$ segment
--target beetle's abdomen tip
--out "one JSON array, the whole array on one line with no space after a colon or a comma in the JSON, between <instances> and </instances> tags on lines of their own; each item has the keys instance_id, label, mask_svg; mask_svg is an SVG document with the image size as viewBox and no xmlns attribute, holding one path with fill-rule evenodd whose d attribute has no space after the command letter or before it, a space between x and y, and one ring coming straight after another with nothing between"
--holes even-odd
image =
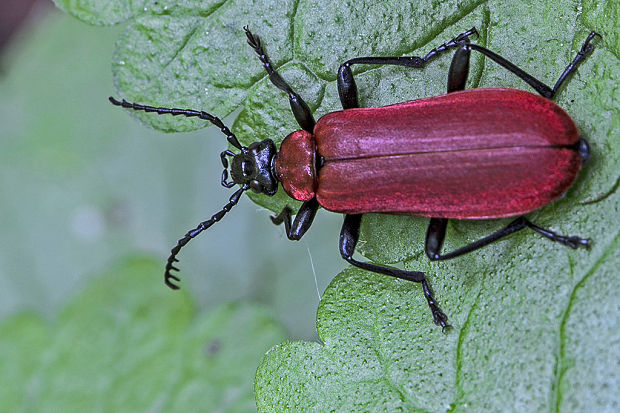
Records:
<instances>
[{"instance_id":1,"label":"beetle's abdomen tip","mask_svg":"<svg viewBox=\"0 0 620 413\"><path fill-rule=\"evenodd\" d=\"M590 158L591 153L590 146L586 139L582 137L580 137L579 141L576 146L576 150L577 150L582 159L582 162L585 164Z\"/></svg>"}]
</instances>

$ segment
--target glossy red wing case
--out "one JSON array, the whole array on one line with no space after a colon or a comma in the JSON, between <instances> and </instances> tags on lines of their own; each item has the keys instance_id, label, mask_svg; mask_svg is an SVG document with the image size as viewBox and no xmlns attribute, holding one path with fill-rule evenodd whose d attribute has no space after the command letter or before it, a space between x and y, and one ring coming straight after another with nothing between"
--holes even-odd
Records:
<instances>
[{"instance_id":1,"label":"glossy red wing case","mask_svg":"<svg viewBox=\"0 0 620 413\"><path fill-rule=\"evenodd\" d=\"M317 199L322 206L331 211L347 213L381 212L422 216L467 219L496 218L523 214L541 207L562 195L573 183L581 167L581 157L573 147L579 140L579 133L572 119L558 106L549 100L528 92L512 89L474 89L378 108L360 108L330 113L319 119L314 130L317 152L325 161L318 174Z\"/></svg>"}]
</instances>

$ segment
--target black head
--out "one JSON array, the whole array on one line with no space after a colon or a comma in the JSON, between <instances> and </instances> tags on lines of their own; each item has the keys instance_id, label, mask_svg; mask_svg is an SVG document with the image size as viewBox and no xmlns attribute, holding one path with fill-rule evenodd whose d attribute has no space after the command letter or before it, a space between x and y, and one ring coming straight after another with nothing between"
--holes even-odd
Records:
<instances>
[{"instance_id":1,"label":"black head","mask_svg":"<svg viewBox=\"0 0 620 413\"><path fill-rule=\"evenodd\" d=\"M120 101L110 97L110 102L115 105L135 110L177 116L196 117L210 122L217 127L226 135L228 143L242 152L236 154L230 150L223 151L220 155L224 169L220 183L227 188L231 188L237 184L241 186L230 198L228 203L208 220L202 222L194 229L187 232L172 249L165 268L165 281L168 286L174 289L180 288L176 283L181 280L171 272L179 270L174 264L178 261L176 257L180 250L192 239L202 232L221 220L238 202L243 192L250 189L257 193L262 193L270 196L276 194L278 187L278 181L275 175L275 156L277 152L275 144L270 139L253 143L248 148L242 145L228 127L224 125L220 119L206 112L188 109L157 107L128 102L124 99ZM232 157L232 164L230 170L230 175L233 181L228 183L228 157Z\"/></svg>"},{"instance_id":2,"label":"black head","mask_svg":"<svg viewBox=\"0 0 620 413\"><path fill-rule=\"evenodd\" d=\"M256 193L262 193L270 196L275 194L278 188L278 182L274 172L274 160L277 152L275 144L272 140L268 139L260 142L253 143L247 148L242 148L242 152L234 155L231 165L230 171L230 175L234 183L242 186L246 185Z\"/></svg>"}]
</instances>

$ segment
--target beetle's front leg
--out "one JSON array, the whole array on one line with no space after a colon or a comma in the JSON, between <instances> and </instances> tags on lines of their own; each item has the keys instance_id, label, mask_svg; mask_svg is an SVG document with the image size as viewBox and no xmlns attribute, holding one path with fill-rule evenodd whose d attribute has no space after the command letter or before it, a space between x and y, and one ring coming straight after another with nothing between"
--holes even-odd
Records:
<instances>
[{"instance_id":1,"label":"beetle's front leg","mask_svg":"<svg viewBox=\"0 0 620 413\"><path fill-rule=\"evenodd\" d=\"M428 228L426 236L425 252L431 261L445 260L457 257L481 248L525 228L529 228L549 239L575 249L579 247L589 247L591 240L573 236L565 236L537 226L522 216L513 221L505 227L479 240L446 254L440 254L445 236L447 223L448 220L443 218L431 218Z\"/></svg>"},{"instance_id":2,"label":"beetle's front leg","mask_svg":"<svg viewBox=\"0 0 620 413\"><path fill-rule=\"evenodd\" d=\"M318 202L315 197L311 200L304 202L298 211L293 222L291 217L292 211L288 206L284 207L282 211L276 216L271 216L272 221L276 226L284 223L287 236L289 240L299 240L307 231L310 227L313 221L319 206Z\"/></svg>"},{"instance_id":3,"label":"beetle's front leg","mask_svg":"<svg viewBox=\"0 0 620 413\"><path fill-rule=\"evenodd\" d=\"M357 64L394 65L416 68L422 68L429 61L448 49L456 47L468 42L468 37L472 35L478 35L477 29L473 28L433 49L423 57L413 56L383 57L361 57L348 60L340 66L337 76L338 90L341 102L344 109L359 107L357 88L351 67L352 65Z\"/></svg>"},{"instance_id":4,"label":"beetle's front leg","mask_svg":"<svg viewBox=\"0 0 620 413\"><path fill-rule=\"evenodd\" d=\"M271 82L277 87L288 94L291 109L300 127L312 134L315 123L312 113L307 104L291 87L280 75L273 66L260 41L260 37L252 33L247 26L244 28L248 43L256 52L266 71L269 76Z\"/></svg>"},{"instance_id":5,"label":"beetle's front leg","mask_svg":"<svg viewBox=\"0 0 620 413\"><path fill-rule=\"evenodd\" d=\"M348 262L355 266L365 270L419 283L421 283L423 292L432 313L435 324L445 329L450 326L447 323L447 316L443 312L434 298L432 291L427 281L423 272L399 270L399 269L355 260L353 256L359 237L362 214L346 214L340 236L339 244L341 256Z\"/></svg>"}]
</instances>

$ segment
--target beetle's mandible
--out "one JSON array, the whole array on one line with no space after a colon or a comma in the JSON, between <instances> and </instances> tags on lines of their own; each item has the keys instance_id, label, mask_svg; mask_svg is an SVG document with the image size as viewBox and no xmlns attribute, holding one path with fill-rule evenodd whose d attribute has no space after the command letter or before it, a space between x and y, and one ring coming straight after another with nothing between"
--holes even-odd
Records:
<instances>
[{"instance_id":1,"label":"beetle's mandible","mask_svg":"<svg viewBox=\"0 0 620 413\"><path fill-rule=\"evenodd\" d=\"M572 248L589 247L590 240L575 236L564 236L535 225L522 215L554 201L568 190L589 155L589 147L569 115L551 100L567 78L593 50L591 42L597 33L591 32L574 58L551 88L494 52L470 42L469 37L478 34L475 27L433 49L426 56L364 57L350 59L340 66L337 76L338 90L343 110L326 114L316 122L307 104L275 70L258 37L245 27L247 41L257 54L273 84L287 94L292 111L301 129L290 134L283 140L279 152L271 138L244 147L219 118L202 111L148 106L109 98L113 104L135 110L199 118L211 122L225 134L229 143L241 152L226 150L219 155L224 168L220 183L227 188L240 186L221 210L186 234L172 249L165 268L165 282L171 288L178 289L175 263L180 249L196 236L224 217L248 189L271 196L275 194L280 182L286 194L303 203L292 220L293 212L287 207L271 219L275 225L284 224L289 240L299 240L310 227L319 207L345 214L339 242L340 254L350 264L366 270L420 283L435 323L443 328L448 327L447 317L438 305L423 272L408 271L353 259L363 214L372 212L429 217L430 221L426 235L425 251L430 260L446 260L471 252L525 228L529 228L549 239ZM359 108L357 88L351 66L358 64L391 65L421 68L437 56L451 49L456 50L448 73L447 94L376 108ZM498 88L465 90L471 50L481 53L531 86L539 95L516 89ZM448 253L441 254L448 219L489 219L519 216L504 228L479 240ZM229 182L229 156L231 160Z\"/></svg>"}]
</instances>

